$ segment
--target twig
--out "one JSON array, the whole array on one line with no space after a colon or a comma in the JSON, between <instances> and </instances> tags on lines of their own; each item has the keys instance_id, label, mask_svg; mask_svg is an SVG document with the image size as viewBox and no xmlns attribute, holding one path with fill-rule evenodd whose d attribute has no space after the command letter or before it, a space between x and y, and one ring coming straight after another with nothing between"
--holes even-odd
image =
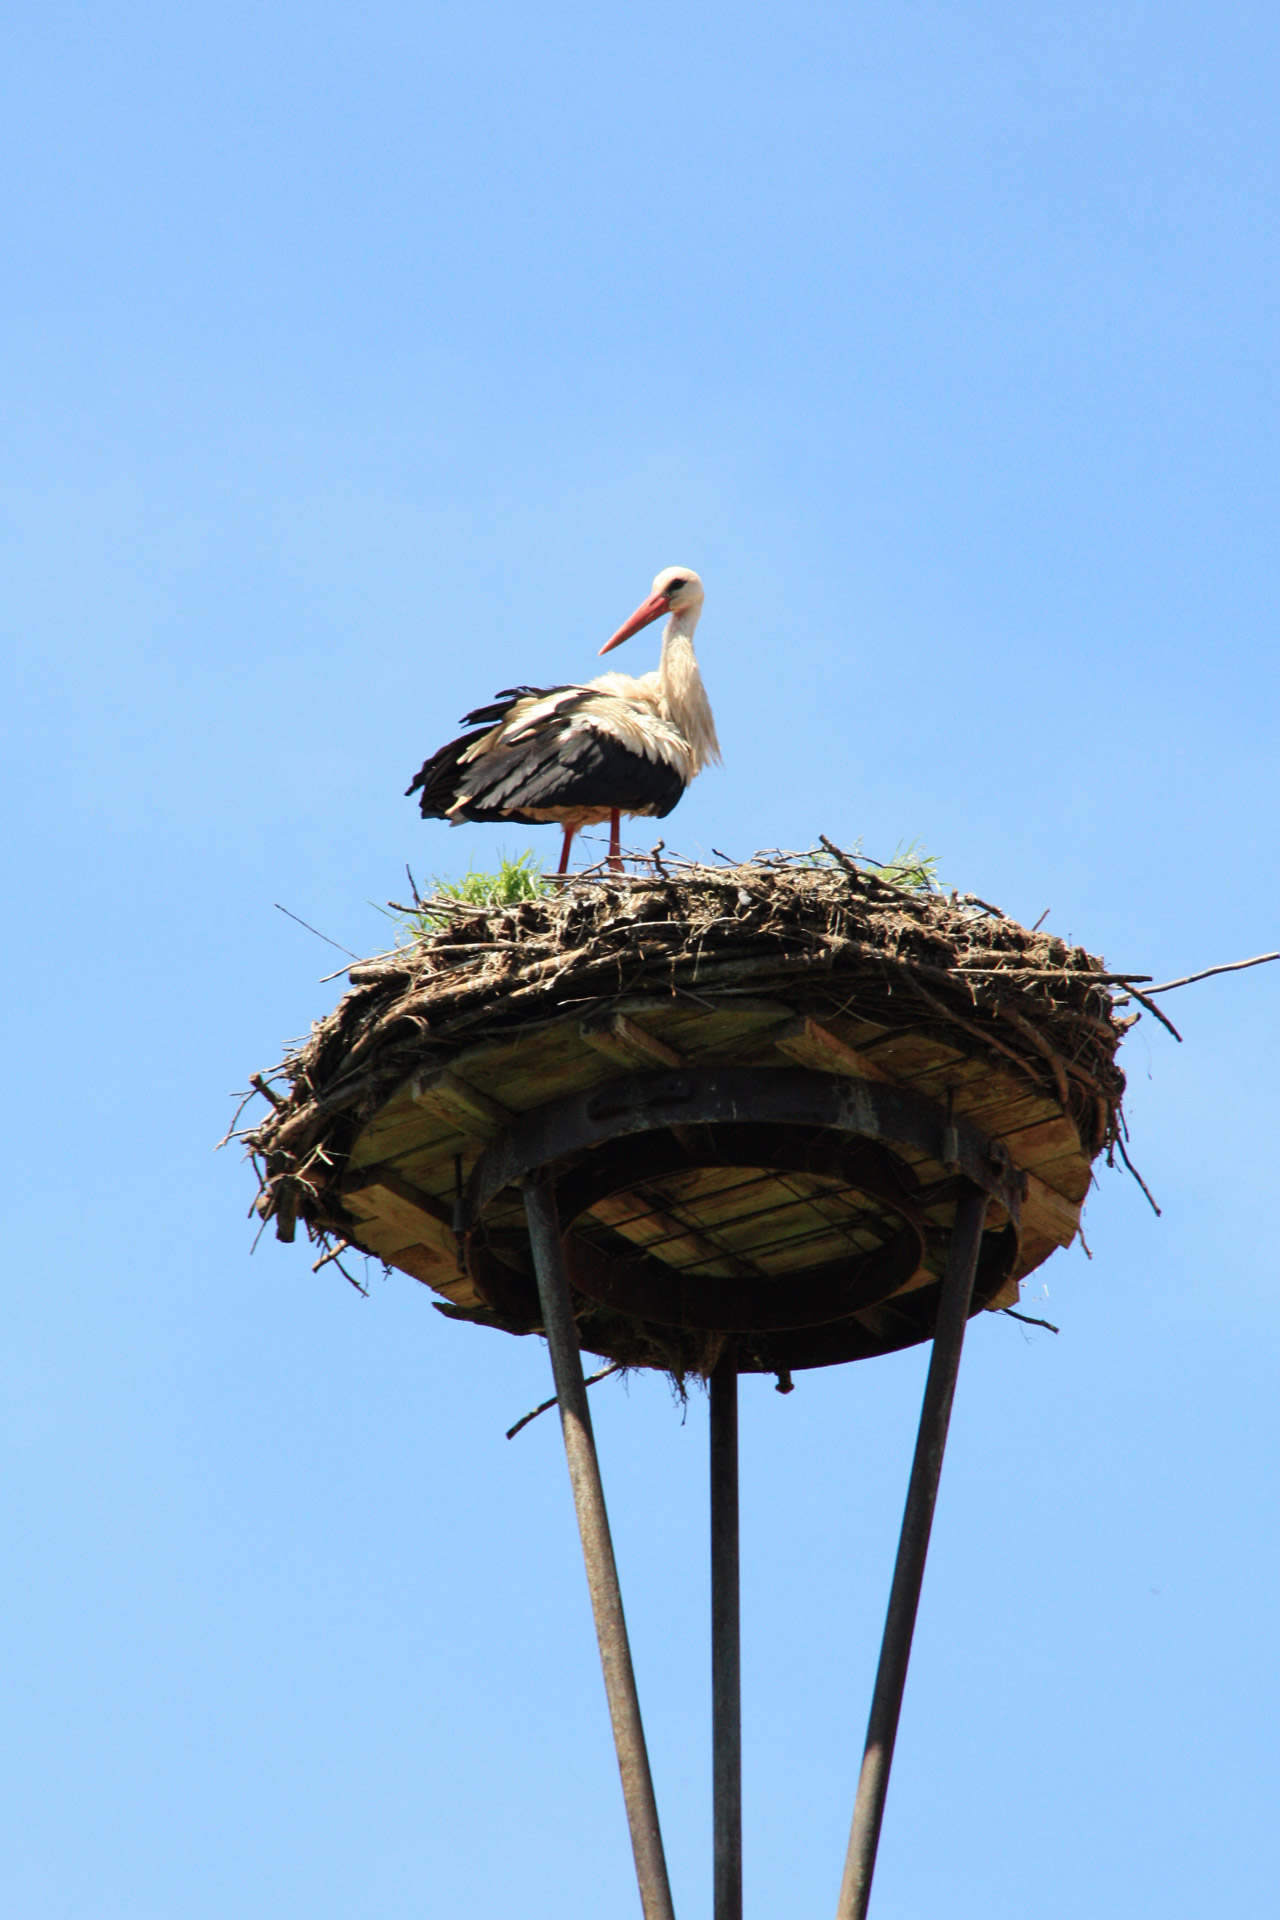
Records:
<instances>
[{"instance_id":1,"label":"twig","mask_svg":"<svg viewBox=\"0 0 1280 1920\"><path fill-rule=\"evenodd\" d=\"M839 848L826 835L819 835L820 843L836 862L852 877L861 881L864 877L852 858Z\"/></svg>"},{"instance_id":2,"label":"twig","mask_svg":"<svg viewBox=\"0 0 1280 1920\"><path fill-rule=\"evenodd\" d=\"M1060 1103L1064 1111L1070 1112L1070 1093L1065 1064L1057 1051L1024 1016L1006 1003L1000 1007L1000 1015L1011 1024L1046 1061L1052 1074Z\"/></svg>"},{"instance_id":3,"label":"twig","mask_svg":"<svg viewBox=\"0 0 1280 1920\"><path fill-rule=\"evenodd\" d=\"M1052 909L1046 909L1034 924L1031 930L1033 932L1038 931L1048 917Z\"/></svg>"},{"instance_id":4,"label":"twig","mask_svg":"<svg viewBox=\"0 0 1280 1920\"><path fill-rule=\"evenodd\" d=\"M433 914L451 912L467 915L476 915L489 910L481 903L458 900L446 895L433 895L424 897L418 897L413 907L391 900L387 902L388 908L397 913L408 914L421 911Z\"/></svg>"},{"instance_id":5,"label":"twig","mask_svg":"<svg viewBox=\"0 0 1280 1920\"><path fill-rule=\"evenodd\" d=\"M256 1087L240 1098L238 1106L227 1131L213 1151L220 1151L232 1138L236 1137L237 1123L245 1107L254 1096Z\"/></svg>"},{"instance_id":6,"label":"twig","mask_svg":"<svg viewBox=\"0 0 1280 1920\"><path fill-rule=\"evenodd\" d=\"M348 1272L339 1259L334 1256L334 1262L338 1270L361 1295L366 1298L370 1297L368 1288Z\"/></svg>"},{"instance_id":7,"label":"twig","mask_svg":"<svg viewBox=\"0 0 1280 1920\"><path fill-rule=\"evenodd\" d=\"M1125 1165L1135 1179L1147 1198L1157 1217L1161 1216L1162 1212L1142 1177L1134 1166L1127 1153L1123 1137L1117 1133L1116 1143Z\"/></svg>"},{"instance_id":8,"label":"twig","mask_svg":"<svg viewBox=\"0 0 1280 1920\"><path fill-rule=\"evenodd\" d=\"M1168 1030L1178 1042L1182 1043L1182 1037L1174 1025L1163 1013L1161 1009L1150 1000L1149 995L1139 990L1136 986L1130 985L1128 990L1131 995L1135 999L1157 1018Z\"/></svg>"},{"instance_id":9,"label":"twig","mask_svg":"<svg viewBox=\"0 0 1280 1920\"><path fill-rule=\"evenodd\" d=\"M1060 981L1065 987L1079 983L1087 986L1116 985L1128 986L1151 977L1103 973L1061 967L1054 968L970 966L965 964L965 956L961 955L958 959L954 970L958 978L1005 979L1015 985L1038 980ZM1011 955L1015 960L1021 956Z\"/></svg>"},{"instance_id":10,"label":"twig","mask_svg":"<svg viewBox=\"0 0 1280 1920\"><path fill-rule=\"evenodd\" d=\"M887 964L899 969L918 996L947 1022L953 1022L1008 1059L1024 1073L1038 1092L1041 1088L1041 1082L1029 1063L996 1037L956 1014L926 989L908 963L883 956Z\"/></svg>"},{"instance_id":11,"label":"twig","mask_svg":"<svg viewBox=\"0 0 1280 1920\"><path fill-rule=\"evenodd\" d=\"M960 904L968 904L977 906L990 915L1001 920L1008 920L1009 916L1000 909L986 902L971 892L959 895Z\"/></svg>"},{"instance_id":12,"label":"twig","mask_svg":"<svg viewBox=\"0 0 1280 1920\"><path fill-rule=\"evenodd\" d=\"M1045 1320L1026 1315L1008 1307L997 1309L1002 1313L1006 1314L1026 1324L1043 1328L1056 1334L1060 1333L1060 1328Z\"/></svg>"},{"instance_id":13,"label":"twig","mask_svg":"<svg viewBox=\"0 0 1280 1920\"><path fill-rule=\"evenodd\" d=\"M317 1272L326 1264L337 1259L351 1244L350 1240L342 1239L333 1247L324 1253L312 1266L313 1273Z\"/></svg>"},{"instance_id":14,"label":"twig","mask_svg":"<svg viewBox=\"0 0 1280 1920\"><path fill-rule=\"evenodd\" d=\"M358 961L360 957L344 946L321 933L290 910L275 902L275 907L326 943L347 954L353 959Z\"/></svg>"},{"instance_id":15,"label":"twig","mask_svg":"<svg viewBox=\"0 0 1280 1920\"><path fill-rule=\"evenodd\" d=\"M510 1441L525 1427L542 1414L558 1404L557 1396L553 1396L525 1415L505 1434ZM589 1387L618 1372L623 1370L622 1363L614 1363L585 1379L584 1386Z\"/></svg>"},{"instance_id":16,"label":"twig","mask_svg":"<svg viewBox=\"0 0 1280 1920\"><path fill-rule=\"evenodd\" d=\"M1148 995L1163 993L1220 974L1246 969L1280 959L1280 952L1271 952L1246 960L1214 966L1192 974L1146 988Z\"/></svg>"},{"instance_id":17,"label":"twig","mask_svg":"<svg viewBox=\"0 0 1280 1920\"><path fill-rule=\"evenodd\" d=\"M288 1103L269 1086L261 1073L254 1073L249 1076L251 1087L268 1100L277 1111L282 1110Z\"/></svg>"},{"instance_id":18,"label":"twig","mask_svg":"<svg viewBox=\"0 0 1280 1920\"><path fill-rule=\"evenodd\" d=\"M343 1266L339 1256L352 1247L354 1243L344 1238L327 1250L312 1266L313 1274L329 1263L333 1263L350 1285L365 1298L370 1298L369 1290ZM258 1235L259 1239L267 1224L265 1219ZM258 1243L255 1238L254 1247Z\"/></svg>"}]
</instances>

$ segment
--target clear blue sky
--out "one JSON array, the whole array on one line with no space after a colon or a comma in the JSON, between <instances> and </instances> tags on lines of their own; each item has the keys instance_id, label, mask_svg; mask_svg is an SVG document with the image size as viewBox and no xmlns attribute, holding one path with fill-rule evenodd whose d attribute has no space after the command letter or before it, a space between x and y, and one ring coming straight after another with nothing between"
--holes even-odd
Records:
<instances>
[{"instance_id":1,"label":"clear blue sky","mask_svg":"<svg viewBox=\"0 0 1280 1920\"><path fill-rule=\"evenodd\" d=\"M89 4L15 0L0 81L5 880L7 1278L0 1292L0 1908L16 1920L632 1919L637 1908L558 1436L546 1419L509 1446L503 1429L548 1390L543 1348L444 1323L409 1279L375 1280L368 1302L270 1239L249 1259L248 1171L212 1151L236 1087L333 1002L335 954L273 909L279 900L350 948L374 948L404 871L457 871L505 836L422 825L401 790L465 707L516 680L578 678L663 564L695 565L708 583L700 649L726 755L665 826L681 850L922 838L949 879L1156 977L1277 946L1277 13L1261 5L719 5ZM1166 1210L1157 1222L1128 1177L1104 1173L1078 1247L1042 1272L1059 1338L984 1317L968 1343L890 1803L875 1912L894 1920L1271 1920L1280 1876L1275 1183L1280 980L1265 970L1174 997L1186 1045L1141 1026L1126 1048L1135 1157ZM744 1387L747 1876L750 1920L833 1910L924 1357ZM681 1919L710 1913L704 1402L681 1413L656 1379L595 1400ZM652 665L652 633L621 664Z\"/></svg>"}]
</instances>

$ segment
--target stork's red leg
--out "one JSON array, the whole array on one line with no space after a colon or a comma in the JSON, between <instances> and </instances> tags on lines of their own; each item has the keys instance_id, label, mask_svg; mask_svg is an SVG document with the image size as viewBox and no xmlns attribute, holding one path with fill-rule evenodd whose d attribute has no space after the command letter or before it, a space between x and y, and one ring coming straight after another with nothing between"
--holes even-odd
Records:
<instances>
[{"instance_id":1,"label":"stork's red leg","mask_svg":"<svg viewBox=\"0 0 1280 1920\"><path fill-rule=\"evenodd\" d=\"M609 867L612 872L622 872L620 840L620 809L614 808L611 813L610 830Z\"/></svg>"},{"instance_id":2,"label":"stork's red leg","mask_svg":"<svg viewBox=\"0 0 1280 1920\"><path fill-rule=\"evenodd\" d=\"M557 871L558 875L563 875L567 872L570 853L575 831L574 827L565 827L564 832L564 838L561 857Z\"/></svg>"}]
</instances>

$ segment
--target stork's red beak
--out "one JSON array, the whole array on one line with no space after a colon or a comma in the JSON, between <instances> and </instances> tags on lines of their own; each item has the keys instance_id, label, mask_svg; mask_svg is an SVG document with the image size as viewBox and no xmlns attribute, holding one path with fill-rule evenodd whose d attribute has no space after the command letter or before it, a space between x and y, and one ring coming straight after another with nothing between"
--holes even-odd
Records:
<instances>
[{"instance_id":1,"label":"stork's red beak","mask_svg":"<svg viewBox=\"0 0 1280 1920\"><path fill-rule=\"evenodd\" d=\"M602 656L625 641L646 626L660 618L669 611L668 595L655 593L633 613L630 617L599 650Z\"/></svg>"}]
</instances>

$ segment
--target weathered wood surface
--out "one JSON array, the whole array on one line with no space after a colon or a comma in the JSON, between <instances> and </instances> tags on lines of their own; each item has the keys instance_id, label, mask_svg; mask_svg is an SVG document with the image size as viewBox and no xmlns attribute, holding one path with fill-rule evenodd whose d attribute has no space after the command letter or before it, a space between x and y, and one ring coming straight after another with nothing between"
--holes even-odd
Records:
<instances>
[{"instance_id":1,"label":"weathered wood surface","mask_svg":"<svg viewBox=\"0 0 1280 1920\"><path fill-rule=\"evenodd\" d=\"M350 1151L342 1197L368 1250L426 1283L457 1307L481 1307L480 1295L462 1270L451 1225L456 1186L513 1115L617 1077L619 1072L721 1062L767 1066L797 1063L816 1070L911 1088L953 1109L1005 1143L1015 1164L1032 1176L1023 1210L1023 1248L1017 1271L995 1305L1015 1302L1021 1280L1076 1234L1091 1167L1073 1121L1020 1073L973 1057L927 1032L893 1031L861 1019L817 1020L781 998L749 998L704 1006L651 996L636 1004L614 1004L594 1016L566 1015L515 1035L459 1051L448 1067L412 1076L361 1130ZM591 1216L637 1248L693 1273L777 1275L878 1244L885 1225L865 1199L820 1176L746 1169L693 1168L601 1201ZM945 1224L952 1196L946 1168L918 1163L925 1207L939 1225ZM495 1209L494 1229L521 1238L519 1198ZM937 1279L937 1255L902 1288L904 1293Z\"/></svg>"}]
</instances>

